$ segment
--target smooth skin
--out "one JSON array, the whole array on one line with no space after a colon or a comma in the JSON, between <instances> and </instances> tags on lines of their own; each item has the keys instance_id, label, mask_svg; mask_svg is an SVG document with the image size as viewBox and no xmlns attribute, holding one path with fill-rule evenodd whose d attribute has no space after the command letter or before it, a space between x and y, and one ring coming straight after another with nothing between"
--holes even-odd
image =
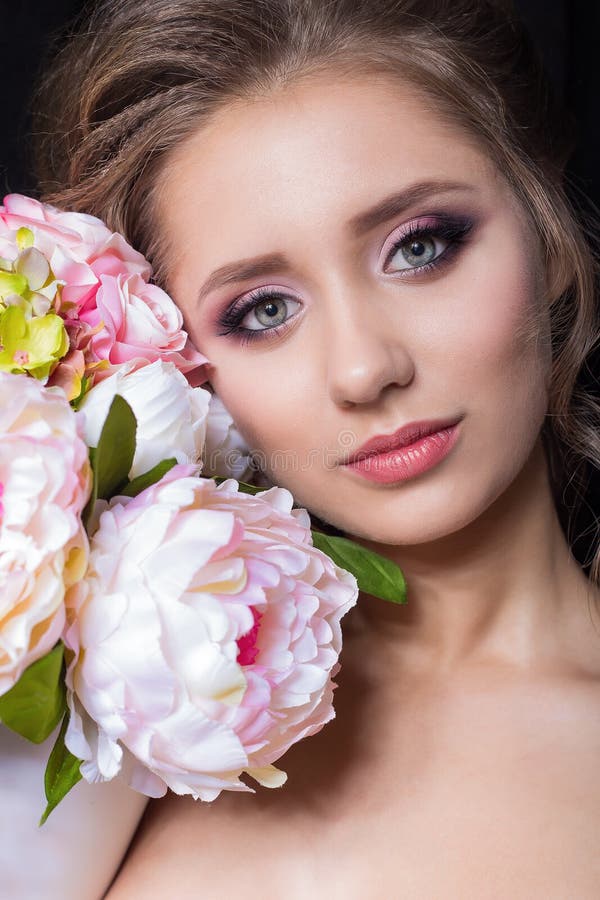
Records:
<instances>
[{"instance_id":1,"label":"smooth skin","mask_svg":"<svg viewBox=\"0 0 600 900\"><path fill-rule=\"evenodd\" d=\"M549 376L548 303L564 286L542 267L540 250L527 217L500 174L474 140L442 118L414 87L384 76L341 76L331 73L314 74L267 96L229 104L172 155L159 184L159 225L168 246L169 286L197 346L211 361L210 380L252 448L260 450L270 479L290 489L297 502L400 564L408 582L408 604L400 607L364 595L343 621L344 641L333 723L292 749L277 764L289 773L284 788L250 794L223 793L212 805L174 796L152 803L120 875L107 896L112 900L131 898L314 900L597 900L600 893L600 596L571 555L553 504L540 434L547 408ZM460 415L460 440L439 466L394 486L370 483L339 464L341 457L375 434L387 433L410 421ZM398 250L389 261L387 249L411 224L448 215L472 222L466 240L439 267L418 272L418 261ZM257 288L272 286L285 293L282 330L245 345L216 324L222 311ZM285 257L285 266L199 294L212 272L226 264L274 253ZM352 231L349 224L387 196L425 184L420 196L383 220ZM271 328L264 305L243 319L249 329ZM449 243L424 239L429 255L443 256Z\"/></svg>"}]
</instances>

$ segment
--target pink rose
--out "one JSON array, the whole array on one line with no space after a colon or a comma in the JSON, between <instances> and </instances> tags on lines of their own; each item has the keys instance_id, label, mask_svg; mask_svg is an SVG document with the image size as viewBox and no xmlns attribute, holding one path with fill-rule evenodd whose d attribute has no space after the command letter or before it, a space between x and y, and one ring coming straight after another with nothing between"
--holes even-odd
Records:
<instances>
[{"instance_id":1,"label":"pink rose","mask_svg":"<svg viewBox=\"0 0 600 900\"><path fill-rule=\"evenodd\" d=\"M90 347L98 359L108 361L113 367L97 371L96 382L114 372L114 367L138 359L140 366L159 360L173 363L181 372L186 373L205 363L207 359L193 348L184 330L181 312L168 295L158 286L146 283L139 275L120 275L100 275L100 287L92 303L88 303L82 308L79 319L98 331L90 340Z\"/></svg>"},{"instance_id":2,"label":"pink rose","mask_svg":"<svg viewBox=\"0 0 600 900\"><path fill-rule=\"evenodd\" d=\"M334 715L332 700L342 643L340 619L358 599L357 579L313 546L308 512L292 508L292 494L278 486L255 496L240 493L233 478L218 486L210 479L190 477L188 467L175 467L167 476L134 499L118 498L100 516L98 529L92 537L88 576L70 590L67 600L68 627L64 640L74 654L66 676L71 718L65 740L70 751L84 761L80 771L88 781L109 780L119 774L135 789L150 796L161 796L168 790L212 801L222 790L253 791L239 776L245 772L267 787L281 786L287 775L272 765L295 742L320 730Z\"/></svg>"}]
</instances>

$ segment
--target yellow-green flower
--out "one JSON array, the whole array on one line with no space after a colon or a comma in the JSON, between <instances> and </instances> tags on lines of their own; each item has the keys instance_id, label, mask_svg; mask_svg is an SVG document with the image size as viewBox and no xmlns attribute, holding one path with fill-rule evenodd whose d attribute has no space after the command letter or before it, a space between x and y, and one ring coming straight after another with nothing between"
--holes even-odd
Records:
<instances>
[{"instance_id":1,"label":"yellow-green flower","mask_svg":"<svg viewBox=\"0 0 600 900\"><path fill-rule=\"evenodd\" d=\"M30 230L22 227L17 233L17 244L21 251L15 261L0 259L0 310L10 306L18 306L22 308L27 319L37 316L44 316L49 310L57 294L58 286L45 255L27 242L34 237Z\"/></svg>"},{"instance_id":2,"label":"yellow-green flower","mask_svg":"<svg viewBox=\"0 0 600 900\"><path fill-rule=\"evenodd\" d=\"M16 373L27 373L43 381L47 379L50 373L57 363L69 351L69 339L62 319L54 313L28 319L22 307L12 305L0 312L0 371Z\"/></svg>"}]
</instances>

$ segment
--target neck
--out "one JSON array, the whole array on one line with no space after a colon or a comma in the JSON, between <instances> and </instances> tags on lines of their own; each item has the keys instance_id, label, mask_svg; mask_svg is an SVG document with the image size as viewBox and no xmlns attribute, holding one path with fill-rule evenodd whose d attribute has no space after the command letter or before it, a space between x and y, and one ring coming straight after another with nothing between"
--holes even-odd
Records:
<instances>
[{"instance_id":1,"label":"neck","mask_svg":"<svg viewBox=\"0 0 600 900\"><path fill-rule=\"evenodd\" d=\"M596 621L600 605L600 592L588 579L571 554L554 505L543 448L540 440L517 479L478 519L461 530L431 543L413 546L383 545L356 538L357 542L397 562L407 580L408 603L400 606L362 594L349 623L351 630L376 633L382 647L395 649L421 667L445 672L467 662L498 662L521 669L594 666L597 673L600 669L600 629ZM594 623L590 619L590 608L595 615Z\"/></svg>"}]
</instances>

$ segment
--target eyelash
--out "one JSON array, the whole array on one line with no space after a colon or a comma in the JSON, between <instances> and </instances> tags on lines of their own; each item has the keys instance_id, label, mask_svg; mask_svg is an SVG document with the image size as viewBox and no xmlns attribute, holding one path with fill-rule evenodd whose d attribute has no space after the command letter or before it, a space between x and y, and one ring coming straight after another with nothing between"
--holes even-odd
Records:
<instances>
[{"instance_id":1,"label":"eyelash","mask_svg":"<svg viewBox=\"0 0 600 900\"><path fill-rule=\"evenodd\" d=\"M451 261L465 242L473 226L472 222L465 219L440 219L435 225L421 225L417 222L411 225L398 241L394 243L387 255L384 268L402 247L417 239L424 238L440 238L449 245L428 263L409 269L399 270L403 272L416 272L420 275L441 267ZM226 309L219 319L217 324L225 330L217 332L221 336L233 335L238 338L239 343L243 346L257 339L268 340L275 337L286 328L289 319L279 325L262 329L247 329L239 324L245 317L247 313L267 300L280 300L293 299L281 292L262 287L252 292L240 307L233 305ZM403 278L414 276L402 274Z\"/></svg>"}]
</instances>

